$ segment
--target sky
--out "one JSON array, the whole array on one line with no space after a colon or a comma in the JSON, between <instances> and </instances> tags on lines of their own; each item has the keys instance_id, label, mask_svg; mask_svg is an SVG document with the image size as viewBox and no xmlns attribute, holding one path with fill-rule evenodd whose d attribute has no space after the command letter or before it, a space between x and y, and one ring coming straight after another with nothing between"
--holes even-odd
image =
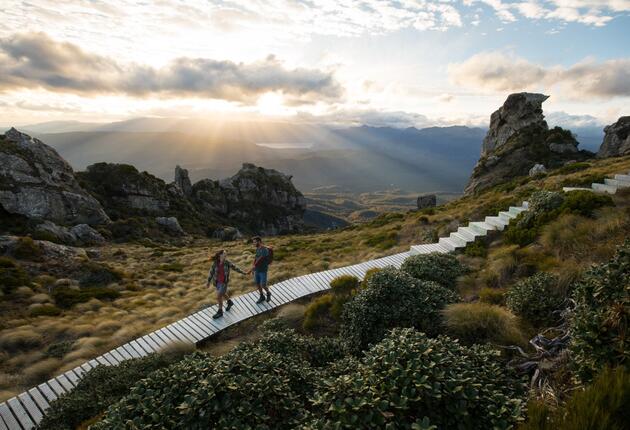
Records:
<instances>
[{"instance_id":1,"label":"sky","mask_svg":"<svg viewBox=\"0 0 630 430\"><path fill-rule=\"evenodd\" d=\"M364 0L187 0L183 1L77 0L3 0L0 12L0 125L19 125L58 120L109 122L139 117L199 118L203 120L268 119L338 124L406 127L410 126L459 125L487 126L490 114L514 91L542 92L551 96L543 107L550 123L568 126L603 126L630 112L630 0Z\"/></svg>"}]
</instances>

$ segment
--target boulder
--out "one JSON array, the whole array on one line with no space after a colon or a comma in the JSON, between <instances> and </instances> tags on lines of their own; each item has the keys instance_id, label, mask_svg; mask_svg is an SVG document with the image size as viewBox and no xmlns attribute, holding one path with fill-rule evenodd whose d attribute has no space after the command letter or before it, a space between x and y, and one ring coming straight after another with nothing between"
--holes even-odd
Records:
<instances>
[{"instance_id":1,"label":"boulder","mask_svg":"<svg viewBox=\"0 0 630 430\"><path fill-rule=\"evenodd\" d=\"M38 251L40 258L49 259L54 259L65 260L78 258L81 259L88 259L88 256L85 250L81 248L54 243L49 241L41 240L34 240L33 242ZM20 244L21 237L5 235L0 237L0 255L4 255L13 256L16 249Z\"/></svg>"},{"instance_id":2,"label":"boulder","mask_svg":"<svg viewBox=\"0 0 630 430\"><path fill-rule=\"evenodd\" d=\"M0 204L6 212L25 216L30 219L45 220L60 224L73 224L77 223L102 224L110 221L99 202L84 189L79 184L70 165L53 149L40 141L12 128L3 135L0 135Z\"/></svg>"},{"instance_id":3,"label":"boulder","mask_svg":"<svg viewBox=\"0 0 630 430\"><path fill-rule=\"evenodd\" d=\"M45 221L37 225L34 230L35 234L39 236L39 238L48 237L53 240L52 241L65 244L72 245L76 243L76 239L75 235L71 233L69 229L65 227L57 225L50 221Z\"/></svg>"},{"instance_id":4,"label":"boulder","mask_svg":"<svg viewBox=\"0 0 630 430\"><path fill-rule=\"evenodd\" d=\"M70 229L70 233L73 234L77 242L85 246L98 245L105 243L105 238L97 231L88 225L86 224L80 224L75 226Z\"/></svg>"},{"instance_id":5,"label":"boulder","mask_svg":"<svg viewBox=\"0 0 630 430\"><path fill-rule=\"evenodd\" d=\"M183 236L186 234L180 225L176 217L157 217L156 220L157 224L161 226L170 234L174 236Z\"/></svg>"},{"instance_id":6,"label":"boulder","mask_svg":"<svg viewBox=\"0 0 630 430\"><path fill-rule=\"evenodd\" d=\"M475 166L464 194L469 195L511 180L518 176L529 175L533 165L542 165L548 169L560 167L570 160L583 161L593 156L591 152L579 150L577 141L572 133L559 127L549 129L545 121L541 105L549 97L543 94L519 93L509 95L502 107L491 115L490 127L482 145L481 157Z\"/></svg>"},{"instance_id":7,"label":"boulder","mask_svg":"<svg viewBox=\"0 0 630 430\"><path fill-rule=\"evenodd\" d=\"M181 190L182 194L186 196L190 196L192 192L192 187L191 182L189 178L188 170L184 169L177 165L175 169L175 178L174 183L179 190Z\"/></svg>"},{"instance_id":8,"label":"boulder","mask_svg":"<svg viewBox=\"0 0 630 430\"><path fill-rule=\"evenodd\" d=\"M598 158L614 157L619 156L630 155L630 116L619 117L618 121L604 128L605 135L601 146L597 154Z\"/></svg>"},{"instance_id":9,"label":"boulder","mask_svg":"<svg viewBox=\"0 0 630 430\"><path fill-rule=\"evenodd\" d=\"M426 195L422 195L417 198L417 205L418 209L422 209L426 208L435 207L437 202L437 198L435 194L424 194Z\"/></svg>"},{"instance_id":10,"label":"boulder","mask_svg":"<svg viewBox=\"0 0 630 430\"><path fill-rule=\"evenodd\" d=\"M242 234L236 227L223 227L218 229L213 232L212 236L217 239L224 241L232 241L244 238Z\"/></svg>"},{"instance_id":11,"label":"boulder","mask_svg":"<svg viewBox=\"0 0 630 430\"><path fill-rule=\"evenodd\" d=\"M483 141L482 150L482 156L497 150L507 142L509 138L519 130L531 125L547 128L542 109L542 103L550 97L546 95L540 94L523 92L509 95L501 108L500 108L491 115L489 131Z\"/></svg>"},{"instance_id":12,"label":"boulder","mask_svg":"<svg viewBox=\"0 0 630 430\"><path fill-rule=\"evenodd\" d=\"M546 174L547 170L544 165L540 164L535 164L529 171L529 175L530 177L534 177L541 174Z\"/></svg>"}]
</instances>

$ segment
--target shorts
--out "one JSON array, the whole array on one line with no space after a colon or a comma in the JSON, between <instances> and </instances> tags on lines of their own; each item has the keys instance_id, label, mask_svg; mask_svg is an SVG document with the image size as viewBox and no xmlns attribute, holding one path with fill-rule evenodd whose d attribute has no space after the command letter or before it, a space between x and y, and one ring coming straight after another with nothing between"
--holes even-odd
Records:
<instances>
[{"instance_id":1,"label":"shorts","mask_svg":"<svg viewBox=\"0 0 630 430\"><path fill-rule=\"evenodd\" d=\"M223 283L218 283L217 282L216 287L218 293L223 295L226 294L227 288L227 284Z\"/></svg>"},{"instance_id":2,"label":"shorts","mask_svg":"<svg viewBox=\"0 0 630 430\"><path fill-rule=\"evenodd\" d=\"M264 272L254 271L254 280L256 284L257 285L266 286L267 282L267 272Z\"/></svg>"}]
</instances>

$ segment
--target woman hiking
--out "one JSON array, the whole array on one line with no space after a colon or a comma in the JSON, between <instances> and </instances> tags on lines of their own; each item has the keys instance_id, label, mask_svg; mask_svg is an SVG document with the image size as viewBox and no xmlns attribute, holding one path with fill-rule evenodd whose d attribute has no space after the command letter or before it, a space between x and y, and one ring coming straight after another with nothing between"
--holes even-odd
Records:
<instances>
[{"instance_id":1,"label":"woman hiking","mask_svg":"<svg viewBox=\"0 0 630 430\"><path fill-rule=\"evenodd\" d=\"M218 311L213 315L213 319L220 318L223 314L223 301L225 296L227 300L226 313L234 305L227 292L227 290L230 278L230 272L232 268L239 273L246 275L246 273L236 266L227 260L227 253L223 248L211 256L212 264L211 268L208 274L207 287L209 288L211 282L214 282L217 291Z\"/></svg>"}]
</instances>

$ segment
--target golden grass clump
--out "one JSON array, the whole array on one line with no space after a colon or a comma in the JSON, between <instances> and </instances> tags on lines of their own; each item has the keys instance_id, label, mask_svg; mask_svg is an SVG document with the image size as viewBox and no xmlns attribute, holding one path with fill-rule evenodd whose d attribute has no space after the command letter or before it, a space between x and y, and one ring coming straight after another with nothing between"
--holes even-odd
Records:
<instances>
[{"instance_id":1,"label":"golden grass clump","mask_svg":"<svg viewBox=\"0 0 630 430\"><path fill-rule=\"evenodd\" d=\"M18 350L32 348L40 346L43 342L43 336L30 326L29 326L6 330L0 333L0 348L4 349L10 352L13 352Z\"/></svg>"},{"instance_id":2,"label":"golden grass clump","mask_svg":"<svg viewBox=\"0 0 630 430\"><path fill-rule=\"evenodd\" d=\"M54 375L61 365L61 361L54 358L47 358L36 363L24 369L23 373L24 383L31 385L35 384L40 381L48 379Z\"/></svg>"},{"instance_id":3,"label":"golden grass clump","mask_svg":"<svg viewBox=\"0 0 630 430\"><path fill-rule=\"evenodd\" d=\"M482 343L490 343L504 345L522 345L526 342L525 337L520 328L518 320L510 311L503 307L485 303L475 302L477 303L458 303L449 305L443 310L444 324L447 334L454 337L467 344Z\"/></svg>"}]
</instances>

